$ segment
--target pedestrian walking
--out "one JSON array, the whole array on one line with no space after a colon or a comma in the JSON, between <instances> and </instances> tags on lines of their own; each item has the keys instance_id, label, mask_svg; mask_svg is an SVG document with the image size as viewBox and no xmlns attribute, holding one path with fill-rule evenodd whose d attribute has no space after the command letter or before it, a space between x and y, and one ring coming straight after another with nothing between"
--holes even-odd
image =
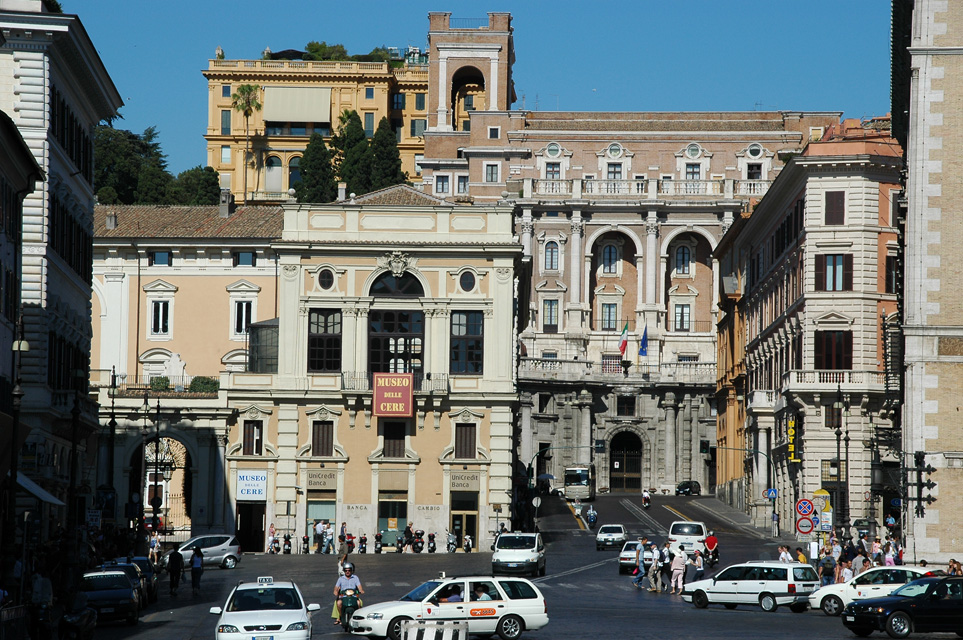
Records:
<instances>
[{"instance_id":1,"label":"pedestrian walking","mask_svg":"<svg viewBox=\"0 0 963 640\"><path fill-rule=\"evenodd\" d=\"M642 580L644 580L646 576L644 565L644 553L648 546L648 538L644 536L639 539L639 544L636 550L636 565L635 576L633 579L633 583L636 588L642 589Z\"/></svg>"},{"instance_id":2,"label":"pedestrian walking","mask_svg":"<svg viewBox=\"0 0 963 640\"><path fill-rule=\"evenodd\" d=\"M191 560L192 595L196 596L199 594L200 590L201 577L203 572L203 554L199 546L195 546Z\"/></svg>"},{"instance_id":3,"label":"pedestrian walking","mask_svg":"<svg viewBox=\"0 0 963 640\"><path fill-rule=\"evenodd\" d=\"M335 535L335 530L332 522L328 522L325 531L325 545L323 553L334 553L335 549L334 547Z\"/></svg>"},{"instance_id":4,"label":"pedestrian walking","mask_svg":"<svg viewBox=\"0 0 963 640\"><path fill-rule=\"evenodd\" d=\"M663 586L661 578L661 569L660 552L657 544L653 542L650 546L652 557L647 577L650 585L649 592L661 592Z\"/></svg>"},{"instance_id":5,"label":"pedestrian walking","mask_svg":"<svg viewBox=\"0 0 963 640\"><path fill-rule=\"evenodd\" d=\"M805 564L809 561L808 560L801 547L798 547L795 549L796 553L796 558L798 562Z\"/></svg>"},{"instance_id":6,"label":"pedestrian walking","mask_svg":"<svg viewBox=\"0 0 963 640\"><path fill-rule=\"evenodd\" d=\"M836 572L836 562L832 555L832 551L830 547L824 547L822 554L817 565L817 573L820 579L820 586L826 586L835 582Z\"/></svg>"},{"instance_id":7,"label":"pedestrian walking","mask_svg":"<svg viewBox=\"0 0 963 640\"><path fill-rule=\"evenodd\" d=\"M323 552L323 544L325 532L325 521L317 520L314 529L315 535L316 550L319 554Z\"/></svg>"},{"instance_id":8,"label":"pedestrian walking","mask_svg":"<svg viewBox=\"0 0 963 640\"><path fill-rule=\"evenodd\" d=\"M169 596L176 597L184 567L184 559L180 552L175 548L168 557L169 589Z\"/></svg>"},{"instance_id":9,"label":"pedestrian walking","mask_svg":"<svg viewBox=\"0 0 963 640\"><path fill-rule=\"evenodd\" d=\"M670 582L672 589L669 593L673 595L677 594L681 595L683 587L683 578L686 566L689 562L685 552L680 549L676 549L670 564L671 572L671 580Z\"/></svg>"},{"instance_id":10,"label":"pedestrian walking","mask_svg":"<svg viewBox=\"0 0 963 640\"><path fill-rule=\"evenodd\" d=\"M665 542L660 554L662 578L662 591L667 592L671 584L671 564L673 557L669 542Z\"/></svg>"},{"instance_id":11,"label":"pedestrian walking","mask_svg":"<svg viewBox=\"0 0 963 640\"><path fill-rule=\"evenodd\" d=\"M413 526L413 522L408 522L407 526L404 530L403 534L404 540L404 549L409 552L413 552L413 543L414 537L412 528Z\"/></svg>"},{"instance_id":12,"label":"pedestrian walking","mask_svg":"<svg viewBox=\"0 0 963 640\"><path fill-rule=\"evenodd\" d=\"M155 530L152 534L149 544L149 561L153 564L157 564L159 555L160 545L159 533Z\"/></svg>"},{"instance_id":13,"label":"pedestrian walking","mask_svg":"<svg viewBox=\"0 0 963 640\"><path fill-rule=\"evenodd\" d=\"M792 557L789 552L789 547L781 544L778 548L779 552L779 562L788 563L792 563L793 561Z\"/></svg>"},{"instance_id":14,"label":"pedestrian walking","mask_svg":"<svg viewBox=\"0 0 963 640\"><path fill-rule=\"evenodd\" d=\"M692 563L695 568L694 578L695 582L704 578L704 559L703 555L700 551L696 550L694 553L694 558Z\"/></svg>"}]
</instances>

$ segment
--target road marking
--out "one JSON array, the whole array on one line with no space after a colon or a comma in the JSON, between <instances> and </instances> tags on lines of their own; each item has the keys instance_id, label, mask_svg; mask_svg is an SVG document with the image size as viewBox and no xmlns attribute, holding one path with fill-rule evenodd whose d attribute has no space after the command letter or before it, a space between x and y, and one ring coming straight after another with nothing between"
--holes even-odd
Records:
<instances>
[{"instance_id":1,"label":"road marking","mask_svg":"<svg viewBox=\"0 0 963 640\"><path fill-rule=\"evenodd\" d=\"M565 583L560 583L556 586L569 589L579 589L579 586L577 585Z\"/></svg>"},{"instance_id":2,"label":"road marking","mask_svg":"<svg viewBox=\"0 0 963 640\"><path fill-rule=\"evenodd\" d=\"M667 505L661 505L666 509L677 515L687 521L692 521L692 519L675 509Z\"/></svg>"},{"instance_id":3,"label":"road marking","mask_svg":"<svg viewBox=\"0 0 963 640\"><path fill-rule=\"evenodd\" d=\"M581 530L585 530L586 526L584 520L579 516L575 515L575 511L574 507L572 503L566 501L567 506L575 517Z\"/></svg>"},{"instance_id":4,"label":"road marking","mask_svg":"<svg viewBox=\"0 0 963 640\"><path fill-rule=\"evenodd\" d=\"M631 513L641 522L652 528L654 534L661 535L668 535L668 530L645 511L630 500L626 498L621 500L620 504Z\"/></svg>"},{"instance_id":5,"label":"road marking","mask_svg":"<svg viewBox=\"0 0 963 640\"><path fill-rule=\"evenodd\" d=\"M397 587L404 586L406 587L411 586L410 583L406 582L394 582L392 585Z\"/></svg>"},{"instance_id":6,"label":"road marking","mask_svg":"<svg viewBox=\"0 0 963 640\"><path fill-rule=\"evenodd\" d=\"M378 582L369 582L367 583L369 587L380 587L382 583Z\"/></svg>"},{"instance_id":7,"label":"road marking","mask_svg":"<svg viewBox=\"0 0 963 640\"><path fill-rule=\"evenodd\" d=\"M549 576L538 578L531 581L535 583L541 583L551 579L562 577L587 570L599 567L614 561L617 562L619 556L616 556L602 561L576 568Z\"/></svg>"}]
</instances>

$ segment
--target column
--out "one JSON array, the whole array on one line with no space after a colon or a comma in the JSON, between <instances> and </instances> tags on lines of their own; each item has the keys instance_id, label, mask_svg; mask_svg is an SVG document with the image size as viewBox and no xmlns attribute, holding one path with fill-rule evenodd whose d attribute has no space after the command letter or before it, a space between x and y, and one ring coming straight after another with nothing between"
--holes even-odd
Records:
<instances>
[{"instance_id":1,"label":"column","mask_svg":"<svg viewBox=\"0 0 963 640\"><path fill-rule=\"evenodd\" d=\"M656 259L658 254L657 247L658 224L656 211L650 211L647 218L646 227L647 234L646 239L645 272L645 301L646 305L652 305L656 304L656 287L657 283L656 279L657 265Z\"/></svg>"},{"instance_id":2,"label":"column","mask_svg":"<svg viewBox=\"0 0 963 640\"><path fill-rule=\"evenodd\" d=\"M717 314L719 308L720 290L720 270L718 258L713 257L712 262L712 305L711 310L713 314Z\"/></svg>"},{"instance_id":3,"label":"column","mask_svg":"<svg viewBox=\"0 0 963 640\"><path fill-rule=\"evenodd\" d=\"M448 102L450 94L450 89L447 74L447 53L441 51L438 66L439 71L438 86L438 97L436 130L441 131L451 131L452 129L448 119Z\"/></svg>"},{"instance_id":4,"label":"column","mask_svg":"<svg viewBox=\"0 0 963 640\"><path fill-rule=\"evenodd\" d=\"M535 453L534 442L534 434L531 419L533 404L533 398L530 392L524 391L520 395L519 433L520 432L519 452L522 463L526 465L531 461L532 457Z\"/></svg>"},{"instance_id":5,"label":"column","mask_svg":"<svg viewBox=\"0 0 963 640\"><path fill-rule=\"evenodd\" d=\"M520 227L523 250L523 256L532 257L532 241L533 227L532 212L531 208L525 208L522 212Z\"/></svg>"},{"instance_id":6,"label":"column","mask_svg":"<svg viewBox=\"0 0 963 640\"><path fill-rule=\"evenodd\" d=\"M664 479L663 484L674 487L677 482L676 477L676 431L677 427L676 420L676 400L674 392L667 392L663 401L663 405L666 411L665 426L665 434Z\"/></svg>"},{"instance_id":7,"label":"column","mask_svg":"<svg viewBox=\"0 0 963 640\"><path fill-rule=\"evenodd\" d=\"M356 344L357 320L358 310L353 307L347 307L342 311L343 333L342 337L343 344L352 345ZM341 367L342 371L358 371L355 358L356 354L350 349L343 349Z\"/></svg>"},{"instance_id":8,"label":"column","mask_svg":"<svg viewBox=\"0 0 963 640\"><path fill-rule=\"evenodd\" d=\"M569 301L573 304L579 304L581 297L581 269L579 268L582 263L582 243L584 228L584 224L579 210L573 210L572 214L571 227L572 234L570 247L571 261L571 273L570 280Z\"/></svg>"},{"instance_id":9,"label":"column","mask_svg":"<svg viewBox=\"0 0 963 640\"><path fill-rule=\"evenodd\" d=\"M581 448L577 450L579 463L586 465L590 463L592 459L592 434L593 430L591 410L592 396L588 391L584 390L580 392L577 403L580 408L581 425L578 444Z\"/></svg>"}]
</instances>

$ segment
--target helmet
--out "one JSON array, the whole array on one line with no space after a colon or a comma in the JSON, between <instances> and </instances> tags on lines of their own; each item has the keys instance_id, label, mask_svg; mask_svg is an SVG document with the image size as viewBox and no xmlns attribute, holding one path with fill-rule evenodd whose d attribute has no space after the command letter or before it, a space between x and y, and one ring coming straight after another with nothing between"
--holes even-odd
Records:
<instances>
[{"instance_id":1,"label":"helmet","mask_svg":"<svg viewBox=\"0 0 963 640\"><path fill-rule=\"evenodd\" d=\"M710 530L708 534L710 536L714 536L714 531L712 531Z\"/></svg>"},{"instance_id":2,"label":"helmet","mask_svg":"<svg viewBox=\"0 0 963 640\"><path fill-rule=\"evenodd\" d=\"M345 571L349 570L354 571L354 567L353 563L347 562L348 563L344 563L342 567L344 571Z\"/></svg>"}]
</instances>

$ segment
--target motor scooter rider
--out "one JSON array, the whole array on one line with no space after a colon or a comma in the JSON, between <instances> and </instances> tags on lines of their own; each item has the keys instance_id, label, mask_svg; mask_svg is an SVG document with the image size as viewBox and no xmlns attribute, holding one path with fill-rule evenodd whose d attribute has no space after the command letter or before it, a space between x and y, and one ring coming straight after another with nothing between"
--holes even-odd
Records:
<instances>
[{"instance_id":1,"label":"motor scooter rider","mask_svg":"<svg viewBox=\"0 0 963 640\"><path fill-rule=\"evenodd\" d=\"M343 566L344 575L340 575L332 593L336 598L334 609L332 611L332 617L336 625L340 624L341 598L342 592L348 589L352 589L364 596L364 591L359 578L354 573L354 567L353 563L345 562ZM361 604L359 598L359 605Z\"/></svg>"},{"instance_id":2,"label":"motor scooter rider","mask_svg":"<svg viewBox=\"0 0 963 640\"><path fill-rule=\"evenodd\" d=\"M576 498L573 504L574 509L576 517L581 517L582 511L582 504L580 499Z\"/></svg>"},{"instance_id":3,"label":"motor scooter rider","mask_svg":"<svg viewBox=\"0 0 963 640\"><path fill-rule=\"evenodd\" d=\"M594 525L597 519L597 513L594 509L594 507L590 505L589 509L587 513L587 520L589 525L592 526Z\"/></svg>"},{"instance_id":4,"label":"motor scooter rider","mask_svg":"<svg viewBox=\"0 0 963 640\"><path fill-rule=\"evenodd\" d=\"M704 543L708 560L713 563L718 562L718 540L713 531L710 531Z\"/></svg>"},{"instance_id":5,"label":"motor scooter rider","mask_svg":"<svg viewBox=\"0 0 963 640\"><path fill-rule=\"evenodd\" d=\"M647 489L643 489L642 496L643 504L644 506L648 506L650 502L651 498L651 497Z\"/></svg>"}]
</instances>

